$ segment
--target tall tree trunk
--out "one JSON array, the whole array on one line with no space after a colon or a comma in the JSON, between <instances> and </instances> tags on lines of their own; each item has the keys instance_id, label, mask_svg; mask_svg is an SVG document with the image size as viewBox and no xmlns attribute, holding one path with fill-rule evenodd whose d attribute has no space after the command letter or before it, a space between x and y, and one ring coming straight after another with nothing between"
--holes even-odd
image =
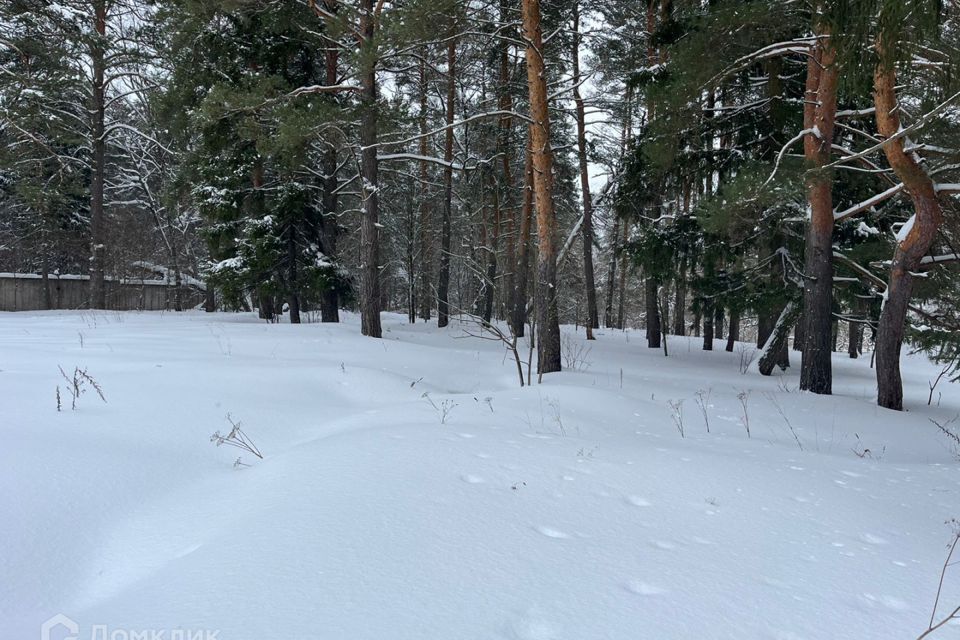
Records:
<instances>
[{"instance_id":1,"label":"tall tree trunk","mask_svg":"<svg viewBox=\"0 0 960 640\"><path fill-rule=\"evenodd\" d=\"M862 353L863 323L866 310L863 298L856 296L853 311L857 317L848 323L849 340L848 343L848 354L851 359L857 359Z\"/></svg>"},{"instance_id":2,"label":"tall tree trunk","mask_svg":"<svg viewBox=\"0 0 960 640\"><path fill-rule=\"evenodd\" d=\"M361 275L360 298L361 330L363 335L379 339L382 335L380 316L381 306L379 279L379 193L377 148L378 136L378 116L376 71L377 55L375 38L376 20L374 13L374 0L361 0L361 8L360 30L364 39L362 60L361 95L362 106L360 127L363 210L361 225Z\"/></svg>"},{"instance_id":3,"label":"tall tree trunk","mask_svg":"<svg viewBox=\"0 0 960 640\"><path fill-rule=\"evenodd\" d=\"M490 322L492 318L497 270L497 257L501 219L501 211L499 193L491 173L489 183L489 190L493 197L492 215L488 226L487 241L485 246L486 256L486 273L484 285L484 303L482 317L486 322Z\"/></svg>"},{"instance_id":4,"label":"tall tree trunk","mask_svg":"<svg viewBox=\"0 0 960 640\"><path fill-rule=\"evenodd\" d=\"M615 217L614 224L611 235L611 253L607 276L607 290L604 323L607 328L611 328L615 327L614 306L616 275L616 271L618 256L618 246L619 228L620 222L619 218Z\"/></svg>"},{"instance_id":5,"label":"tall tree trunk","mask_svg":"<svg viewBox=\"0 0 960 640\"><path fill-rule=\"evenodd\" d=\"M90 47L90 58L92 73L92 103L90 112L92 117L92 164L90 194L90 219L91 241L90 274L90 307L96 309L106 309L105 263L106 245L105 212L104 194L106 165L105 112L106 105L105 84L106 53L105 49L107 5L106 0L93 0L95 36Z\"/></svg>"},{"instance_id":6,"label":"tall tree trunk","mask_svg":"<svg viewBox=\"0 0 960 640\"><path fill-rule=\"evenodd\" d=\"M576 109L578 154L583 210L582 236L583 244L584 282L587 307L586 336L589 341L594 339L593 330L599 327L593 257L593 205L590 191L585 122L585 106L580 90L581 73L579 60L581 35L580 30L579 0L575 0L573 6L573 52L572 52L574 99Z\"/></svg>"},{"instance_id":7,"label":"tall tree trunk","mask_svg":"<svg viewBox=\"0 0 960 640\"><path fill-rule=\"evenodd\" d=\"M715 314L714 313L713 302L705 302L702 309L703 325L703 350L713 351L713 341L715 336L714 325Z\"/></svg>"},{"instance_id":8,"label":"tall tree trunk","mask_svg":"<svg viewBox=\"0 0 960 640\"><path fill-rule=\"evenodd\" d=\"M684 255L681 259L679 273L676 279L675 286L674 314L673 323L673 335L684 336L685 334L686 290L686 281L687 259Z\"/></svg>"},{"instance_id":9,"label":"tall tree trunk","mask_svg":"<svg viewBox=\"0 0 960 640\"><path fill-rule=\"evenodd\" d=\"M324 254L332 261L336 262L339 227L337 214L338 200L337 190L338 186L337 171L337 149L331 145L324 152L322 161L323 179L323 193L321 201L322 209L320 219L320 245ZM321 293L320 302L321 322L339 322L339 294L335 288L329 288ZM334 46L330 46L325 52L325 80L328 85L336 85L338 81L339 50ZM325 0L328 11L336 12L338 4L337 0Z\"/></svg>"},{"instance_id":10,"label":"tall tree trunk","mask_svg":"<svg viewBox=\"0 0 960 640\"><path fill-rule=\"evenodd\" d=\"M287 230L288 289L289 320L291 324L301 324L300 309L299 280L297 265L296 229L295 225L291 224Z\"/></svg>"},{"instance_id":11,"label":"tall tree trunk","mask_svg":"<svg viewBox=\"0 0 960 640\"><path fill-rule=\"evenodd\" d=\"M617 287L617 329L627 329L627 312L626 308L627 292L627 255L625 252L620 259L620 283ZM625 236L624 242L628 241Z\"/></svg>"},{"instance_id":12,"label":"tall tree trunk","mask_svg":"<svg viewBox=\"0 0 960 640\"><path fill-rule=\"evenodd\" d=\"M659 287L657 280L650 276L646 276L645 282L646 329L648 348L655 348L659 349L661 346L661 320L658 301Z\"/></svg>"},{"instance_id":13,"label":"tall tree trunk","mask_svg":"<svg viewBox=\"0 0 960 640\"><path fill-rule=\"evenodd\" d=\"M819 394L830 394L832 390L831 340L833 275L832 260L832 240L834 221L832 202L832 178L829 172L821 168L830 161L835 120L839 74L834 50L828 30L822 29L822 36L815 45L808 62L804 111L804 127L808 132L804 139L804 155L808 166L807 195L811 213L806 236L804 291L804 304L805 338L801 367L800 388Z\"/></svg>"},{"instance_id":14,"label":"tall tree trunk","mask_svg":"<svg viewBox=\"0 0 960 640\"><path fill-rule=\"evenodd\" d=\"M433 298L431 287L432 261L431 241L432 235L432 209L428 200L429 188L428 184L429 176L428 162L424 160L419 163L419 187L418 202L421 245L420 250L420 318L426 321L430 321ZM420 133L419 148L420 155L424 157L429 156L428 125L427 73L426 53L422 50L419 66L419 112L418 116Z\"/></svg>"},{"instance_id":15,"label":"tall tree trunk","mask_svg":"<svg viewBox=\"0 0 960 640\"><path fill-rule=\"evenodd\" d=\"M518 242L519 258L518 256L512 302L512 319L514 335L523 338L527 319L527 294L530 266L530 255L534 208L534 177L532 145L532 130L534 125L529 125L528 130L528 138L525 155L524 184L520 236Z\"/></svg>"},{"instance_id":16,"label":"tall tree trunk","mask_svg":"<svg viewBox=\"0 0 960 640\"><path fill-rule=\"evenodd\" d=\"M446 112L446 126L444 152L444 201L442 215L441 246L438 288L438 327L442 328L448 326L450 309L449 296L451 254L452 196L453 168L452 169L454 134L452 126L455 117L457 44L455 38L450 36L447 46L447 77Z\"/></svg>"},{"instance_id":17,"label":"tall tree trunk","mask_svg":"<svg viewBox=\"0 0 960 640\"><path fill-rule=\"evenodd\" d=\"M501 190L503 194L502 209L505 219L503 234L505 241L504 263L505 263L503 288L507 317L516 335L513 319L517 269L517 246L519 227L513 192L513 179L511 167L513 120L508 114L514 108L510 87L510 74L509 43L504 42L500 51L499 72L499 90L498 107L503 112L498 121L498 150L502 158ZM510 19L510 9L507 0L500 0L500 10L501 20L506 24Z\"/></svg>"},{"instance_id":18,"label":"tall tree trunk","mask_svg":"<svg viewBox=\"0 0 960 640\"><path fill-rule=\"evenodd\" d=\"M557 298L557 249L556 244L557 224L553 198L554 177L553 172L553 154L550 142L550 124L539 0L522 0L522 17L524 36L527 43L526 56L530 108L533 124L531 129L534 177L534 190L537 212L538 246L538 275L536 309L538 360L538 370L541 375L561 370L561 350Z\"/></svg>"},{"instance_id":19,"label":"tall tree trunk","mask_svg":"<svg viewBox=\"0 0 960 640\"><path fill-rule=\"evenodd\" d=\"M740 311L737 309L731 309L729 315L729 329L727 338L726 351L733 352L735 347L735 343L740 340Z\"/></svg>"},{"instance_id":20,"label":"tall tree trunk","mask_svg":"<svg viewBox=\"0 0 960 640\"><path fill-rule=\"evenodd\" d=\"M805 339L805 325L802 314L795 326L794 333L794 341L793 350L802 352Z\"/></svg>"},{"instance_id":21,"label":"tall tree trunk","mask_svg":"<svg viewBox=\"0 0 960 640\"><path fill-rule=\"evenodd\" d=\"M875 346L879 406L896 410L903 410L903 393L899 362L909 302L912 294L913 279L922 258L929 250L944 219L933 181L913 155L905 151L905 136L884 145L884 151L890 165L909 193L914 207L914 215L908 229L901 230L891 266L885 301L880 317ZM896 92L896 78L893 63L880 62L874 72L874 98L876 110L875 116L879 133L882 137L891 138L901 130L900 107ZM882 61L886 56L886 43L879 39L877 46Z\"/></svg>"}]
</instances>

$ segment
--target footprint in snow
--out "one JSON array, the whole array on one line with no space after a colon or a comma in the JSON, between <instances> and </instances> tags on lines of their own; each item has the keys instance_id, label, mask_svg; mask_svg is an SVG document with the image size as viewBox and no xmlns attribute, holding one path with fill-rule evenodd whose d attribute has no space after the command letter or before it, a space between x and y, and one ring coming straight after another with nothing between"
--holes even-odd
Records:
<instances>
[{"instance_id":1,"label":"footprint in snow","mask_svg":"<svg viewBox=\"0 0 960 640\"><path fill-rule=\"evenodd\" d=\"M886 595L876 596L872 594L866 593L859 597L862 604L866 605L867 608L873 609L878 607L893 611L904 611L909 609L909 605L904 600L891 596Z\"/></svg>"},{"instance_id":2,"label":"footprint in snow","mask_svg":"<svg viewBox=\"0 0 960 640\"><path fill-rule=\"evenodd\" d=\"M627 502L634 506L641 507L647 507L652 506L652 503L645 499L639 496L632 495L627 497Z\"/></svg>"},{"instance_id":3,"label":"footprint in snow","mask_svg":"<svg viewBox=\"0 0 960 640\"><path fill-rule=\"evenodd\" d=\"M539 526L535 528L537 532L547 537L557 539L565 539L569 538L569 535L563 532L553 528L544 526Z\"/></svg>"},{"instance_id":4,"label":"footprint in snow","mask_svg":"<svg viewBox=\"0 0 960 640\"><path fill-rule=\"evenodd\" d=\"M667 593L667 590L657 586L638 580L630 580L626 585L626 589L632 593L644 596L652 596L661 595Z\"/></svg>"},{"instance_id":5,"label":"footprint in snow","mask_svg":"<svg viewBox=\"0 0 960 640\"><path fill-rule=\"evenodd\" d=\"M465 482L469 484L480 484L486 482L482 477L470 474L466 474L460 477Z\"/></svg>"}]
</instances>

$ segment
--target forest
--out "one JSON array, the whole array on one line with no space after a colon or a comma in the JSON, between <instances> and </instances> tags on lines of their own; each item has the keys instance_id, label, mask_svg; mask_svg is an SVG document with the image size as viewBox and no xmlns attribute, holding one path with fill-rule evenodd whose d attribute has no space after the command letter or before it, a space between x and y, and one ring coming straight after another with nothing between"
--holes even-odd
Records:
<instances>
[{"instance_id":1,"label":"forest","mask_svg":"<svg viewBox=\"0 0 960 640\"><path fill-rule=\"evenodd\" d=\"M702 335L705 350L753 339L761 350L760 373L800 365L803 390L831 393L831 352L872 353L880 407L903 408L900 357L904 349L926 351L956 377L960 334L956 199L959 191L956 58L960 50L956 3L931 0L647 0L500 0L292 1L4 0L0 17L0 268L7 272L89 275L89 308L108 308L105 281L141 269L209 282L207 308L258 310L261 318L337 322L339 307L360 310L363 335L380 338L383 309L446 326L452 316L504 322L513 339L535 333L539 375L561 369L560 323L599 328L643 327L650 348L666 348L667 335Z\"/></svg>"},{"instance_id":2,"label":"forest","mask_svg":"<svg viewBox=\"0 0 960 640\"><path fill-rule=\"evenodd\" d=\"M960 625L960 68L960 0L0 0L0 506L0 638L53 640L475 640L956 638Z\"/></svg>"}]
</instances>

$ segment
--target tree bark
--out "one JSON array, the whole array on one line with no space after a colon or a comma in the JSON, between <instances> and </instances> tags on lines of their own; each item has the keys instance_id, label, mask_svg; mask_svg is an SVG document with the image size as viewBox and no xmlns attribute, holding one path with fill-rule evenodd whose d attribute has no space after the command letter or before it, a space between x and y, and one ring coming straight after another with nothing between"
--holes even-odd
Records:
<instances>
[{"instance_id":1,"label":"tree bark","mask_svg":"<svg viewBox=\"0 0 960 640\"><path fill-rule=\"evenodd\" d=\"M621 330L625 328L625 312L626 284L628 261L626 253L623 253L620 259L620 269L618 291L617 317L616 326ZM624 221L623 228L624 245L629 240L628 235L629 228L627 223Z\"/></svg>"},{"instance_id":2,"label":"tree bark","mask_svg":"<svg viewBox=\"0 0 960 640\"><path fill-rule=\"evenodd\" d=\"M858 321L850 321L848 325L849 340L848 345L848 354L851 359L857 359L861 353L862 345L862 324Z\"/></svg>"},{"instance_id":3,"label":"tree bark","mask_svg":"<svg viewBox=\"0 0 960 640\"><path fill-rule=\"evenodd\" d=\"M533 154L531 150L533 125L529 125L528 130L528 138L525 156L523 199L520 234L518 244L519 256L517 262L514 288L511 307L512 326L515 336L524 337L527 315L527 294L530 266L530 258L531 238L534 210L533 179Z\"/></svg>"},{"instance_id":4,"label":"tree bark","mask_svg":"<svg viewBox=\"0 0 960 640\"><path fill-rule=\"evenodd\" d=\"M295 225L291 224L287 230L288 290L289 320L291 324L301 324L300 309L299 282L297 263L296 231Z\"/></svg>"},{"instance_id":5,"label":"tree bark","mask_svg":"<svg viewBox=\"0 0 960 640\"><path fill-rule=\"evenodd\" d=\"M740 340L740 311L735 309L731 309L729 315L729 329L727 338L726 351L733 352L735 347L735 343Z\"/></svg>"},{"instance_id":6,"label":"tree bark","mask_svg":"<svg viewBox=\"0 0 960 640\"><path fill-rule=\"evenodd\" d=\"M914 207L913 222L909 229L900 233L892 262L884 304L880 317L875 346L879 406L896 410L903 410L903 393L899 362L904 335L907 312L913 285L913 273L917 271L921 259L929 250L944 219L933 181L913 156L905 151L905 136L883 146L888 162L909 193ZM876 45L881 58L874 74L874 98L878 133L886 139L897 134L901 129L899 104L896 92L896 78L893 64L884 64L886 45L881 38Z\"/></svg>"},{"instance_id":7,"label":"tree bark","mask_svg":"<svg viewBox=\"0 0 960 640\"><path fill-rule=\"evenodd\" d=\"M522 17L524 36L527 43L526 58L532 128L533 180L537 214L538 244L538 275L536 309L538 360L538 370L541 375L561 370L561 352L557 297L557 249L556 244L557 224L553 198L554 177L553 172L553 154L550 142L550 124L539 0L522 0Z\"/></svg>"},{"instance_id":8,"label":"tree bark","mask_svg":"<svg viewBox=\"0 0 960 640\"><path fill-rule=\"evenodd\" d=\"M488 322L492 320L497 274L497 257L499 249L499 243L501 220L501 209L499 193L491 174L490 189L493 200L492 217L488 231L487 258L487 263L485 285L485 294L483 318Z\"/></svg>"},{"instance_id":9,"label":"tree bark","mask_svg":"<svg viewBox=\"0 0 960 640\"><path fill-rule=\"evenodd\" d=\"M783 370L787 369L782 363L782 353L786 351L790 330L797 319L799 313L800 305L790 301L784 308L777 320L766 342L761 348L762 349L758 367L761 374L767 376L771 375L775 367L780 366Z\"/></svg>"},{"instance_id":10,"label":"tree bark","mask_svg":"<svg viewBox=\"0 0 960 640\"><path fill-rule=\"evenodd\" d=\"M584 282L587 303L586 336L589 341L594 339L593 330L599 327L593 257L593 205L590 191L585 122L585 105L579 88L581 76L579 59L581 38L580 27L579 0L575 0L573 6L573 50L572 54L573 74L572 80L577 123L577 138L580 179L583 207L582 239L583 246Z\"/></svg>"},{"instance_id":11,"label":"tree bark","mask_svg":"<svg viewBox=\"0 0 960 640\"><path fill-rule=\"evenodd\" d=\"M105 264L106 241L104 192L106 167L105 113L106 105L105 84L106 54L105 49L107 4L106 0L93 0L95 36L90 47L90 58L92 74L92 103L90 112L92 117L91 127L92 163L90 193L90 219L91 241L90 274L90 309L106 309Z\"/></svg>"},{"instance_id":12,"label":"tree bark","mask_svg":"<svg viewBox=\"0 0 960 640\"><path fill-rule=\"evenodd\" d=\"M454 133L452 126L455 114L457 45L455 37L450 36L447 46L447 82L446 105L446 126L444 152L444 201L442 215L442 221L439 278L437 290L438 300L438 327L443 328L449 325L449 295L451 252L452 214L453 151Z\"/></svg>"},{"instance_id":13,"label":"tree bark","mask_svg":"<svg viewBox=\"0 0 960 640\"><path fill-rule=\"evenodd\" d=\"M659 286L657 281L654 277L646 276L645 282L646 329L648 348L661 348L661 319L658 302Z\"/></svg>"},{"instance_id":14,"label":"tree bark","mask_svg":"<svg viewBox=\"0 0 960 640\"><path fill-rule=\"evenodd\" d=\"M502 157L501 189L503 194L502 203L502 211L504 218L503 234L505 241L503 286L506 314L513 328L512 314L514 310L517 264L517 253L516 248L519 230L517 210L514 206L513 181L511 166L513 121L511 116L506 115L514 109L510 87L510 74L509 43L503 43L500 53L499 72L499 91L498 106L503 113L498 120L498 151ZM500 0L501 20L505 23L510 20L509 7L506 0Z\"/></svg>"},{"instance_id":15,"label":"tree bark","mask_svg":"<svg viewBox=\"0 0 960 640\"><path fill-rule=\"evenodd\" d=\"M821 167L829 163L834 130L839 75L835 53L828 30L821 29L821 37L814 46L808 62L804 111L804 127L809 131L804 138L804 156L808 166L807 195L811 216L806 235L803 318L806 324L801 367L800 388L819 394L830 394L832 390L832 372L831 355L833 270L832 265L832 240L834 221L832 202L832 176Z\"/></svg>"},{"instance_id":16,"label":"tree bark","mask_svg":"<svg viewBox=\"0 0 960 640\"><path fill-rule=\"evenodd\" d=\"M705 304L702 312L703 320L703 350L709 351L713 351L714 329L714 322L715 316L712 303L708 304Z\"/></svg>"},{"instance_id":17,"label":"tree bark","mask_svg":"<svg viewBox=\"0 0 960 640\"><path fill-rule=\"evenodd\" d=\"M337 190L338 186L337 171L337 150L331 144L323 154L322 167L324 176L323 181L323 193L321 201L322 210L320 220L320 245L324 254L332 261L336 262L339 227L337 215L338 199ZM329 288L321 293L320 301L321 323L339 322L339 294L335 288ZM335 85L338 81L339 52L336 47L330 46L325 53L325 80L328 85ZM337 0L325 0L328 11L337 12Z\"/></svg>"},{"instance_id":18,"label":"tree bark","mask_svg":"<svg viewBox=\"0 0 960 640\"><path fill-rule=\"evenodd\" d=\"M674 316L673 321L673 335L684 336L685 334L686 290L686 281L687 257L681 258L679 274L676 279L675 286Z\"/></svg>"},{"instance_id":19,"label":"tree bark","mask_svg":"<svg viewBox=\"0 0 960 640\"><path fill-rule=\"evenodd\" d=\"M615 217L611 237L611 253L607 277L607 293L606 298L604 323L607 328L611 328L615 327L615 321L613 313L614 306L616 275L616 269L618 257L618 241L620 220Z\"/></svg>"},{"instance_id":20,"label":"tree bark","mask_svg":"<svg viewBox=\"0 0 960 640\"><path fill-rule=\"evenodd\" d=\"M361 100L362 106L360 127L363 212L361 223L361 276L360 297L361 331L363 335L379 339L382 335L380 317L381 305L379 279L379 193L377 148L378 134L378 115L376 74L377 56L375 39L376 19L374 12L374 0L361 0L360 30L364 40L363 44L361 88Z\"/></svg>"}]
</instances>

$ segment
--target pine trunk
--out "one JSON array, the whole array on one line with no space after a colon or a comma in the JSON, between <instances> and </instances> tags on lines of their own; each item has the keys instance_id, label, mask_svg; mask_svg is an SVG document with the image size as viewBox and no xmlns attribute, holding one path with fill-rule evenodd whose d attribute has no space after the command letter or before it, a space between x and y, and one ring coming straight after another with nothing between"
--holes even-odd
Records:
<instances>
[{"instance_id":1,"label":"pine trunk","mask_svg":"<svg viewBox=\"0 0 960 640\"><path fill-rule=\"evenodd\" d=\"M618 254L619 219L615 217L611 237L611 255L608 268L607 281L607 293L606 298L604 323L607 328L613 328L615 325L615 320L613 314L614 306L616 275L616 269Z\"/></svg>"},{"instance_id":2,"label":"pine trunk","mask_svg":"<svg viewBox=\"0 0 960 640\"><path fill-rule=\"evenodd\" d=\"M519 337L524 336L527 319L527 295L530 266L530 254L534 209L533 180L533 155L531 150L533 125L529 125L528 130L528 138L525 159L523 199L520 234L518 242L518 248L519 254L517 262L515 278L515 286L512 294L511 314L514 334Z\"/></svg>"},{"instance_id":3,"label":"pine trunk","mask_svg":"<svg viewBox=\"0 0 960 640\"><path fill-rule=\"evenodd\" d=\"M713 304L708 305L704 305L703 314L703 350L712 351L713 349L714 331L714 315Z\"/></svg>"},{"instance_id":4,"label":"pine trunk","mask_svg":"<svg viewBox=\"0 0 960 640\"><path fill-rule=\"evenodd\" d=\"M740 340L740 310L731 309L729 315L729 329L727 338L726 351L733 352L735 347L735 343Z\"/></svg>"},{"instance_id":5,"label":"pine trunk","mask_svg":"<svg viewBox=\"0 0 960 640\"><path fill-rule=\"evenodd\" d=\"M583 244L584 282L587 303L586 336L589 341L594 339L593 330L599 327L593 256L593 205L590 191L585 122L585 104L579 89L581 75L579 59L581 38L579 28L580 23L579 6L580 0L575 0L573 7L573 53L572 58L573 72L574 100L576 109L578 154L583 210L582 236Z\"/></svg>"},{"instance_id":6,"label":"pine trunk","mask_svg":"<svg viewBox=\"0 0 960 640\"><path fill-rule=\"evenodd\" d=\"M929 250L944 219L934 183L915 157L905 151L905 136L883 146L887 160L900 180L904 183L914 205L914 214L911 227L899 236L891 267L884 306L880 316L875 346L879 406L896 410L903 410L903 393L899 362L905 329L907 311L912 292L913 278L922 258ZM875 117L881 137L891 138L901 130L899 101L897 97L895 70L891 62L889 67L880 63L874 74ZM877 48L884 59L885 43L879 40Z\"/></svg>"},{"instance_id":7,"label":"pine trunk","mask_svg":"<svg viewBox=\"0 0 960 640\"><path fill-rule=\"evenodd\" d=\"M361 331L363 335L380 339L382 335L380 317L381 305L379 281L379 211L377 142L378 132L375 32L374 0L362 0L361 31L365 40L364 61L361 80L361 101L362 105L360 126L363 211L361 223L361 268L360 299Z\"/></svg>"},{"instance_id":8,"label":"pine trunk","mask_svg":"<svg viewBox=\"0 0 960 640\"><path fill-rule=\"evenodd\" d=\"M648 348L655 348L659 349L661 346L661 320L658 301L659 287L655 278L647 276L645 281L646 328Z\"/></svg>"},{"instance_id":9,"label":"pine trunk","mask_svg":"<svg viewBox=\"0 0 960 640\"><path fill-rule=\"evenodd\" d=\"M679 273L676 280L675 287L674 315L673 322L673 334L680 336L685 335L686 288L686 278L687 260L685 256L681 260Z\"/></svg>"},{"instance_id":10,"label":"pine trunk","mask_svg":"<svg viewBox=\"0 0 960 640\"><path fill-rule=\"evenodd\" d=\"M453 155L454 132L452 126L455 115L456 85L456 39L451 37L447 46L447 69L446 126L444 152L444 200L442 216L441 245L439 265L439 278L437 290L438 300L438 328L448 327L450 310L449 296L451 252L452 216L452 193L453 171L452 165Z\"/></svg>"},{"instance_id":11,"label":"pine trunk","mask_svg":"<svg viewBox=\"0 0 960 640\"><path fill-rule=\"evenodd\" d=\"M337 215L338 199L337 190L338 186L337 171L337 150L331 146L323 153L322 166L324 175L323 182L322 209L320 219L320 245L323 252L331 261L336 262L339 226ZM339 322L339 295L336 289L331 287L322 292L320 298L321 323ZM336 47L330 47L325 53L325 80L328 85L335 85L338 81L339 52ZM328 9L335 12L337 4L336 0L325 0Z\"/></svg>"},{"instance_id":12,"label":"pine trunk","mask_svg":"<svg viewBox=\"0 0 960 640\"><path fill-rule=\"evenodd\" d=\"M106 239L104 194L106 166L105 115L106 106L105 79L106 53L104 49L107 7L105 0L93 0L95 36L92 40L90 51L90 59L92 74L92 103L90 112L92 116L92 164L90 194L90 220L91 242L90 273L90 299L89 306L94 309L106 309L105 267Z\"/></svg>"},{"instance_id":13,"label":"pine trunk","mask_svg":"<svg viewBox=\"0 0 960 640\"><path fill-rule=\"evenodd\" d=\"M522 0L522 12L524 37L527 43L526 57L532 127L533 181L537 215L538 245L538 275L536 309L538 360L538 370L541 375L561 370L561 356L559 322L557 304L557 249L556 244L557 224L553 198L554 177L553 172L553 154L550 141L550 124L539 0Z\"/></svg>"},{"instance_id":14,"label":"pine trunk","mask_svg":"<svg viewBox=\"0 0 960 640\"><path fill-rule=\"evenodd\" d=\"M836 63L836 55L828 35L817 40L808 63L804 112L804 126L809 132L804 138L804 154L809 169L807 181L807 195L811 218L807 228L805 261L804 304L805 339L802 354L800 388L819 394L830 394L832 390L832 374L831 353L833 272L832 261L832 241L834 222L832 199L832 178L829 172L821 168L829 162L834 129L839 75Z\"/></svg>"}]
</instances>

